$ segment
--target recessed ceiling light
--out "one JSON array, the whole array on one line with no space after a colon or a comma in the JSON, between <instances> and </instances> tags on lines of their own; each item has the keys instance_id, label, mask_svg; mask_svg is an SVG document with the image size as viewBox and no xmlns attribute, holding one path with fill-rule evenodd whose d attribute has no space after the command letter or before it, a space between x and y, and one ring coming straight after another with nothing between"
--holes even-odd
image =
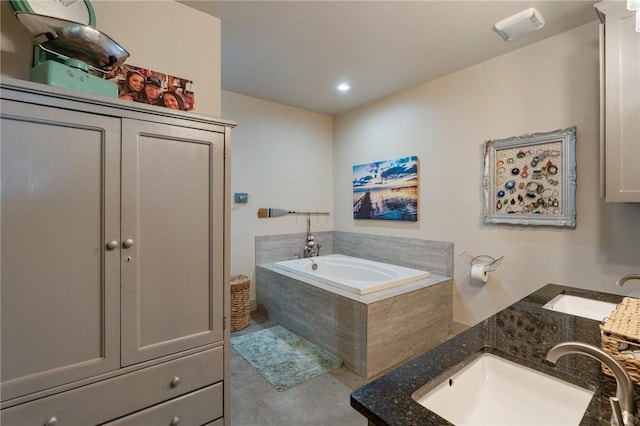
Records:
<instances>
[{"instance_id":1,"label":"recessed ceiling light","mask_svg":"<svg viewBox=\"0 0 640 426\"><path fill-rule=\"evenodd\" d=\"M350 85L346 83L342 83L338 85L337 88L338 91L345 92L350 90Z\"/></svg>"}]
</instances>

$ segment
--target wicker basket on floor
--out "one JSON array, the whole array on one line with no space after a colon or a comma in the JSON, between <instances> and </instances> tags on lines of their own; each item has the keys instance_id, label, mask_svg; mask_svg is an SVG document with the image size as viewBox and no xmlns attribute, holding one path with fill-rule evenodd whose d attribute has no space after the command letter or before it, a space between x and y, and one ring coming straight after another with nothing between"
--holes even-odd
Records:
<instances>
[{"instance_id":1,"label":"wicker basket on floor","mask_svg":"<svg viewBox=\"0 0 640 426\"><path fill-rule=\"evenodd\" d=\"M640 299L625 297L623 300L605 321L600 325L602 348L625 367L631 378L634 383L640 384ZM611 370L602 363L602 371L608 375L613 376Z\"/></svg>"},{"instance_id":2,"label":"wicker basket on floor","mask_svg":"<svg viewBox=\"0 0 640 426\"><path fill-rule=\"evenodd\" d=\"M250 302L249 295L250 281L248 277L244 275L235 275L230 278L231 290L230 302L231 308L231 333L242 329L248 326L250 317Z\"/></svg>"}]
</instances>

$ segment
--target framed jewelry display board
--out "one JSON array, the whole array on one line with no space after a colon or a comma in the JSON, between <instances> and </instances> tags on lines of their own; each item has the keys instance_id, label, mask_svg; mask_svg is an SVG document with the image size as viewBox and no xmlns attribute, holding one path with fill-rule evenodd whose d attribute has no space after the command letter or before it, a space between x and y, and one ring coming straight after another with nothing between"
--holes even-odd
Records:
<instances>
[{"instance_id":1,"label":"framed jewelry display board","mask_svg":"<svg viewBox=\"0 0 640 426\"><path fill-rule=\"evenodd\" d=\"M488 223L572 227L576 225L575 193L576 183L576 165L575 158L576 126L570 128L544 133L538 133L497 140L493 140L485 142L484 169L484 194L485 200L484 221Z\"/></svg>"}]
</instances>

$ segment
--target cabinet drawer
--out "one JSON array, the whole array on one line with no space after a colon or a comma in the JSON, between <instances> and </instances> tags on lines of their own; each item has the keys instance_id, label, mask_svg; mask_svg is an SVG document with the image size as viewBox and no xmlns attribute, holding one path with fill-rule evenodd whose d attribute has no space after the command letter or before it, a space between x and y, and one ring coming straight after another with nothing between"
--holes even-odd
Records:
<instances>
[{"instance_id":1,"label":"cabinet drawer","mask_svg":"<svg viewBox=\"0 0 640 426\"><path fill-rule=\"evenodd\" d=\"M223 393L222 384L220 383L180 397L128 416L113 422L106 424L109 426L126 426L147 425L170 426L200 426L221 417L223 413Z\"/></svg>"},{"instance_id":2,"label":"cabinet drawer","mask_svg":"<svg viewBox=\"0 0 640 426\"><path fill-rule=\"evenodd\" d=\"M0 418L0 423L4 426L44 425L49 419L56 418L58 426L99 424L146 408L218 382L223 379L223 347L191 355L62 393L2 410Z\"/></svg>"}]
</instances>

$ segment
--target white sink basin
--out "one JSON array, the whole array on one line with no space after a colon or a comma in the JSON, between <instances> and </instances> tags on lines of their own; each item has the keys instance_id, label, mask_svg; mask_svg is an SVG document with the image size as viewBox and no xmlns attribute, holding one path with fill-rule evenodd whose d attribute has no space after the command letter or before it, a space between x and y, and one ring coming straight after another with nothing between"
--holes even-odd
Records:
<instances>
[{"instance_id":1,"label":"white sink basin","mask_svg":"<svg viewBox=\"0 0 640 426\"><path fill-rule=\"evenodd\" d=\"M616 308L616 304L607 302L599 301L581 297L563 294L560 294L543 306L542 308L574 315L595 320L600 321L609 316L612 311Z\"/></svg>"},{"instance_id":2,"label":"white sink basin","mask_svg":"<svg viewBox=\"0 0 640 426\"><path fill-rule=\"evenodd\" d=\"M588 406L594 392L531 369L486 352L446 379L426 394L416 399L420 392L414 393L414 399L422 405L457 426L473 425L578 425Z\"/></svg>"}]
</instances>

